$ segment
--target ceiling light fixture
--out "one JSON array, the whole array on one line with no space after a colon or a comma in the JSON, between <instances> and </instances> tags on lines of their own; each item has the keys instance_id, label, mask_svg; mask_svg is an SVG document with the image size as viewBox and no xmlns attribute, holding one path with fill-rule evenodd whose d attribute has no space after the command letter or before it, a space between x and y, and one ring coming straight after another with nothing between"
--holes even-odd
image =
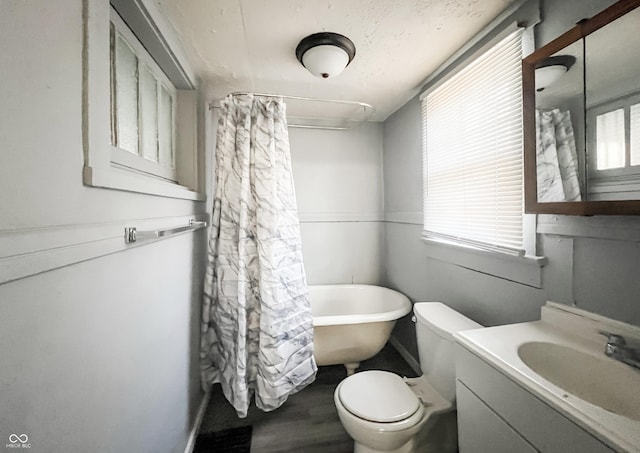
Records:
<instances>
[{"instance_id":1,"label":"ceiling light fixture","mask_svg":"<svg viewBox=\"0 0 640 453\"><path fill-rule=\"evenodd\" d=\"M569 55L550 56L535 66L535 87L538 92L542 91L546 88L554 83L571 68L576 61L576 57Z\"/></svg>"},{"instance_id":2,"label":"ceiling light fixture","mask_svg":"<svg viewBox=\"0 0 640 453\"><path fill-rule=\"evenodd\" d=\"M326 78L334 77L342 72L355 56L356 51L355 46L350 39L340 34L328 32L322 32L305 37L296 48L296 57L304 67L317 77Z\"/></svg>"}]
</instances>

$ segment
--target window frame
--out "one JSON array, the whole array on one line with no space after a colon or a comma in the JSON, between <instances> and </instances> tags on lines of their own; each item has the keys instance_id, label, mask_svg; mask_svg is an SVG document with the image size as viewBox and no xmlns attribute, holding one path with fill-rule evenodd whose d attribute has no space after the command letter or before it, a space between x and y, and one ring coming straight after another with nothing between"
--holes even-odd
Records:
<instances>
[{"instance_id":1,"label":"window frame","mask_svg":"<svg viewBox=\"0 0 640 453\"><path fill-rule=\"evenodd\" d=\"M536 214L525 214L524 209L524 188L523 186L522 217L522 226L524 254L518 253L498 247L484 247L464 241L459 241L442 237L436 237L425 230L424 211L422 224L423 228L422 239L427 248L427 255L431 258L536 288L542 288L542 280L541 269L547 262L545 257L537 255L537 239L536 235L537 219ZM430 93L445 83L507 36L517 30L518 26L514 23L505 27L502 31L497 33L480 48L424 90L420 96L421 104ZM423 193L426 193L427 175L427 164L425 130L423 126ZM526 55L526 47L531 41L532 30L525 30L522 39Z\"/></svg>"},{"instance_id":2,"label":"window frame","mask_svg":"<svg viewBox=\"0 0 640 453\"><path fill-rule=\"evenodd\" d=\"M138 107L138 114L137 125L139 130L138 137L138 154L113 145L117 127L116 121L117 113L112 99L115 95L116 85L113 62L115 58L115 43L110 49L110 70L112 74L110 81L111 111L111 129L112 133L111 160L112 164L148 174L173 182L177 182L177 176L175 160L176 146L176 105L177 91L173 84L154 60L113 7L111 7L110 20L115 40L119 34L137 58L138 74L137 86L140 86L140 69L145 65L156 80L156 130L158 136L160 129L160 118L158 114L161 94L158 88L162 87L170 94L172 103L171 108L171 154L172 158L171 167L167 167L158 161L149 160L142 155L141 143L142 139L141 114L139 88L137 101Z\"/></svg>"},{"instance_id":3,"label":"window frame","mask_svg":"<svg viewBox=\"0 0 640 453\"><path fill-rule=\"evenodd\" d=\"M204 101L198 96L197 80L173 32L153 1L149 0L84 0L83 93L83 142L84 156L83 183L88 186L142 193L166 197L200 201L205 201L204 181L201 175L203 164L202 143L198 140L199 127L203 122ZM142 45L176 88L176 101L173 106L176 129L174 135L175 176L168 178L153 174L145 164L146 159L124 150L114 150L111 144L111 74L110 51L111 6L115 10ZM175 178L176 182L168 179Z\"/></svg>"},{"instance_id":4,"label":"window frame","mask_svg":"<svg viewBox=\"0 0 640 453\"><path fill-rule=\"evenodd\" d=\"M632 199L640 199L640 184L636 181L640 173L640 164L630 165L630 136L631 132L630 117L631 106L640 104L640 91L626 97L604 102L587 108L586 115L586 136L587 143L593 143L593 150L594 158L587 159L588 165L588 179L587 188L589 200L620 200L619 195L624 194ZM596 124L597 116L621 109L624 113L625 155L625 166L606 169L597 170L597 149L595 145L597 130Z\"/></svg>"}]
</instances>

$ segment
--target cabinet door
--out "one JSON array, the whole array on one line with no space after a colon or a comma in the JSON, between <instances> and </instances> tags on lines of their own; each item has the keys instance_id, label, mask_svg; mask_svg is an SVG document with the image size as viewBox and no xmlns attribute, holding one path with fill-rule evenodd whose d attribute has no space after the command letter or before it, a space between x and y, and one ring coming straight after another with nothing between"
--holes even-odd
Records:
<instances>
[{"instance_id":1,"label":"cabinet door","mask_svg":"<svg viewBox=\"0 0 640 453\"><path fill-rule=\"evenodd\" d=\"M538 451L532 446L487 406L461 382L457 380L457 410L460 453L482 453L486 452L499 453L534 453Z\"/></svg>"}]
</instances>

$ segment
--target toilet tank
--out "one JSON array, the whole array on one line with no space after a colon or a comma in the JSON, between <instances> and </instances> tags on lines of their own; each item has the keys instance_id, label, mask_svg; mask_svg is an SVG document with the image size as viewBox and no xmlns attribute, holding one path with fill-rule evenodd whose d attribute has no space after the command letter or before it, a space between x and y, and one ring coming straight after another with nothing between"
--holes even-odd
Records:
<instances>
[{"instance_id":1,"label":"toilet tank","mask_svg":"<svg viewBox=\"0 0 640 453\"><path fill-rule=\"evenodd\" d=\"M455 353L453 333L464 330L481 328L482 326L440 302L420 302L414 304L414 312L416 320L416 333L420 364L423 375L436 390L448 401L455 402Z\"/></svg>"}]
</instances>

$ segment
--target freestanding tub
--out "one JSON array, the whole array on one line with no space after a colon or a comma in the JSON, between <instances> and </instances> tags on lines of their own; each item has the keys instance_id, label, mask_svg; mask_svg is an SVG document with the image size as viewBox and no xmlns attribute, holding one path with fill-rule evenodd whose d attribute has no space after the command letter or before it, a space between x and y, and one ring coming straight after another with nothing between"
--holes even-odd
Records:
<instances>
[{"instance_id":1,"label":"freestanding tub","mask_svg":"<svg viewBox=\"0 0 640 453\"><path fill-rule=\"evenodd\" d=\"M351 375L363 360L371 358L381 350L388 340L396 321L410 312L412 307L410 300L405 295L387 288L371 285L316 285L309 287L314 329L314 356L318 366L342 364L347 368L347 374Z\"/></svg>"}]
</instances>

